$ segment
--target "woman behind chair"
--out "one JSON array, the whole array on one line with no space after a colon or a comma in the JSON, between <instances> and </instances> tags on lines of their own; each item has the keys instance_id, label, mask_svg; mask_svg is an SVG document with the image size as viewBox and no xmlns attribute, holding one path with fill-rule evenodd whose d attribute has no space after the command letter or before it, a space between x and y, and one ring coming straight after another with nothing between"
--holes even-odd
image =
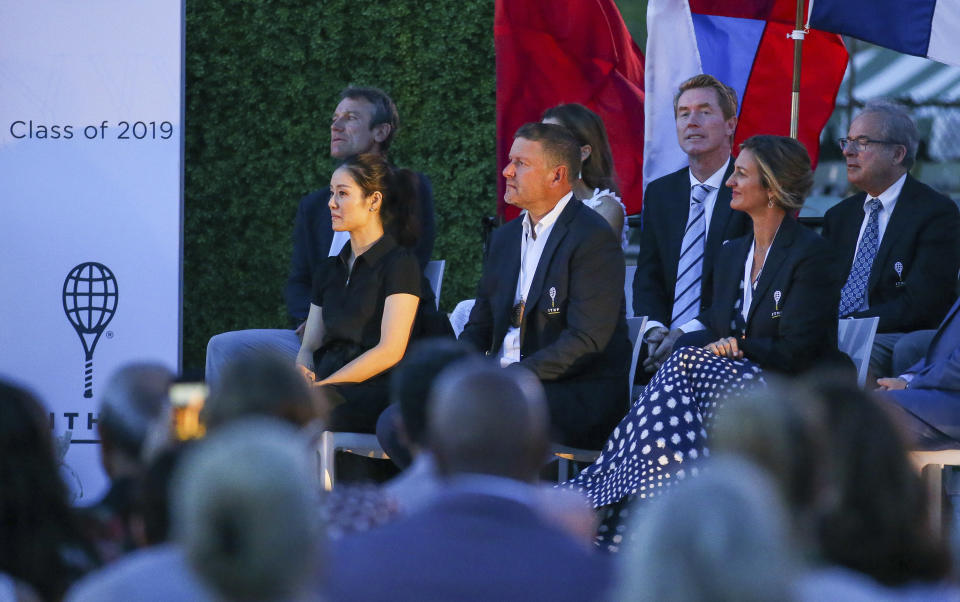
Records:
<instances>
[{"instance_id":1,"label":"woman behind chair","mask_svg":"<svg viewBox=\"0 0 960 602\"><path fill-rule=\"evenodd\" d=\"M373 432L378 415L388 404L388 372L403 356L409 342L422 292L420 268L412 251L418 236L416 213L415 175L407 170L393 170L381 156L367 154L347 159L332 175L330 206L333 230L350 232L350 241L338 256L329 257L314 276L313 296L297 363L315 386L321 386L333 406L327 423L330 430Z\"/></svg>"},{"instance_id":2,"label":"woman behind chair","mask_svg":"<svg viewBox=\"0 0 960 602\"><path fill-rule=\"evenodd\" d=\"M811 163L804 147L793 139L775 136L754 136L743 143L728 185L733 189L731 208L748 213L753 222L753 233L725 244L715 261L713 304L699 315L700 341L712 341L704 348L690 346L677 349L664 363L608 441L601 457L569 484L586 492L598 508L635 497L646 499L660 494L676 480L697 474L697 461L708 453L708 430L718 405L728 396L741 394L761 382L763 370L795 374L814 366L824 354L836 353L836 324L841 282L829 244L788 215L799 208L812 185ZM608 518L607 531L618 521L615 509Z\"/></svg>"},{"instance_id":3,"label":"woman behind chair","mask_svg":"<svg viewBox=\"0 0 960 602\"><path fill-rule=\"evenodd\" d=\"M578 103L556 105L543 113L541 121L563 126L573 133L581 147L582 172L573 186L574 195L586 205L604 217L621 240L621 245L626 246L626 212L620 196L612 155L603 121L596 113Z\"/></svg>"}]
</instances>

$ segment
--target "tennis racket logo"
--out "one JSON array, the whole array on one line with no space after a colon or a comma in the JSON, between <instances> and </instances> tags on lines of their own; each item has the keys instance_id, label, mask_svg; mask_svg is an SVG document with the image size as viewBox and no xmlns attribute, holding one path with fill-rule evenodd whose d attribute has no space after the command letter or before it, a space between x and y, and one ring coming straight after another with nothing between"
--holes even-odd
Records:
<instances>
[{"instance_id":1,"label":"tennis racket logo","mask_svg":"<svg viewBox=\"0 0 960 602\"><path fill-rule=\"evenodd\" d=\"M112 271L103 264L95 262L85 262L73 268L64 280L62 297L65 314L81 340L85 356L84 381L84 398L93 397L92 383L93 363L93 354L99 340L115 313L118 299L117 281Z\"/></svg>"}]
</instances>

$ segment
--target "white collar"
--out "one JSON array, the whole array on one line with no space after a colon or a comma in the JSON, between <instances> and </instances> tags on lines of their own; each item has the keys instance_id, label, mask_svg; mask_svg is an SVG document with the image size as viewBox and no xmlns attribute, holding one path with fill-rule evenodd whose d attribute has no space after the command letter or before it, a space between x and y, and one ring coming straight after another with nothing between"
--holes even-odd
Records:
<instances>
[{"instance_id":1,"label":"white collar","mask_svg":"<svg viewBox=\"0 0 960 602\"><path fill-rule=\"evenodd\" d=\"M723 177L728 167L731 158L728 157L727 161L724 162L719 169L710 176L704 182L700 182L693 174L692 169L688 169L691 190L694 186L704 184L710 186L714 190L718 190L723 184Z\"/></svg>"},{"instance_id":2,"label":"white collar","mask_svg":"<svg viewBox=\"0 0 960 602\"><path fill-rule=\"evenodd\" d=\"M533 226L529 213L525 211L523 221L523 229L525 234L529 234L531 230L535 231L538 237L545 230L553 226L567 204L572 198L574 192L570 191L559 200L552 210L540 219L536 226Z\"/></svg>"},{"instance_id":3,"label":"white collar","mask_svg":"<svg viewBox=\"0 0 960 602\"><path fill-rule=\"evenodd\" d=\"M872 197L867 193L863 203L865 213L869 212L867 205L871 198L879 198L885 212L891 211L893 206L899 197L905 182L907 174L905 173L897 180L877 197Z\"/></svg>"}]
</instances>

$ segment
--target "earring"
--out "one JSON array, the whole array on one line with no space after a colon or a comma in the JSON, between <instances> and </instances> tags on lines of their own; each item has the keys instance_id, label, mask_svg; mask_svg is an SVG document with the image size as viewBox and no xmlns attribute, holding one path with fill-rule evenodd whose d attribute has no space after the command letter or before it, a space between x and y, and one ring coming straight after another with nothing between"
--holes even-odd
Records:
<instances>
[{"instance_id":1,"label":"earring","mask_svg":"<svg viewBox=\"0 0 960 602\"><path fill-rule=\"evenodd\" d=\"M773 208L774 206L774 202L771 197L771 199L768 199L768 208Z\"/></svg>"}]
</instances>

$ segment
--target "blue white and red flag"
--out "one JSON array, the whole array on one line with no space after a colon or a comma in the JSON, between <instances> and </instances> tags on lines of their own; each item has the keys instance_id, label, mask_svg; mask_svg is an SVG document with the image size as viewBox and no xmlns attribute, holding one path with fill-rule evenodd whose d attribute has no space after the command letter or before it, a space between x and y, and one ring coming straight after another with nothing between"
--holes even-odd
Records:
<instances>
[{"instance_id":1,"label":"blue white and red flag","mask_svg":"<svg viewBox=\"0 0 960 602\"><path fill-rule=\"evenodd\" d=\"M960 1L956 0L820 0L812 0L810 10L810 26L822 30L840 33L907 54L934 59L940 62L960 66Z\"/></svg>"}]
</instances>

